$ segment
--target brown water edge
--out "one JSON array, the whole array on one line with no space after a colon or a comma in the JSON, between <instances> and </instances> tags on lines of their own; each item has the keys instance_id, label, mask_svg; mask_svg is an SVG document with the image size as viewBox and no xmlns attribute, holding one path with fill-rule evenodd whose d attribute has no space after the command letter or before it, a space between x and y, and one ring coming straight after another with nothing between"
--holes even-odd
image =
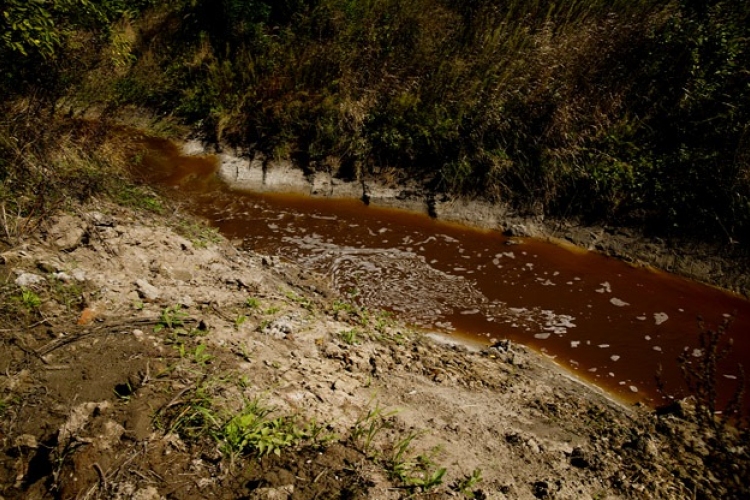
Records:
<instances>
[{"instance_id":1,"label":"brown water edge","mask_svg":"<svg viewBox=\"0 0 750 500\"><path fill-rule=\"evenodd\" d=\"M144 138L148 152L141 167L150 182L172 188L173 194L187 201L190 211L205 217L229 238L243 239L245 245L261 253L279 255L330 276L337 288L365 307L392 311L401 319L420 328L491 344L506 338L542 352L578 376L627 401L659 405L665 401L657 390L655 376L660 365L667 390L681 396L685 389L676 359L686 348L691 355L698 346L697 316L702 316L713 329L729 316L735 316L728 337L734 338L733 350L720 366L718 377L719 398L725 402L736 388L739 362L747 367L750 359L750 302L726 292L660 272L635 267L601 255L530 239L509 239L496 232L473 229L398 210L369 207L356 200L333 200L291 195L240 193L229 190L216 179L217 158L183 156L175 145L159 139Z\"/></svg>"}]
</instances>

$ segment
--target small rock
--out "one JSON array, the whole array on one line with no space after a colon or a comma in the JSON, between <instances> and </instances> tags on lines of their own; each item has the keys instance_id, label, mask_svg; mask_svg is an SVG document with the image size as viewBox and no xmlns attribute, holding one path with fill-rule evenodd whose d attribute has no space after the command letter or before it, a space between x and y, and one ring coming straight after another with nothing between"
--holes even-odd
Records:
<instances>
[{"instance_id":1,"label":"small rock","mask_svg":"<svg viewBox=\"0 0 750 500\"><path fill-rule=\"evenodd\" d=\"M185 308L190 308L194 305L194 301L191 296L186 295L180 298L177 302L180 305Z\"/></svg>"},{"instance_id":2,"label":"small rock","mask_svg":"<svg viewBox=\"0 0 750 500\"><path fill-rule=\"evenodd\" d=\"M284 339L292 333L292 327L291 323L287 320L282 318L273 322L267 326L262 330L262 333L272 336L277 339Z\"/></svg>"},{"instance_id":3,"label":"small rock","mask_svg":"<svg viewBox=\"0 0 750 500\"><path fill-rule=\"evenodd\" d=\"M145 488L137 490L132 496L132 500L161 500L165 497L159 495L157 488L150 486Z\"/></svg>"},{"instance_id":4,"label":"small rock","mask_svg":"<svg viewBox=\"0 0 750 500\"><path fill-rule=\"evenodd\" d=\"M87 214L87 215L90 220L95 226L102 227L114 227L116 224L114 219L112 216L103 214L99 212L92 212Z\"/></svg>"},{"instance_id":5,"label":"small rock","mask_svg":"<svg viewBox=\"0 0 750 500\"><path fill-rule=\"evenodd\" d=\"M71 276L64 272L57 272L53 274L53 277L62 282L67 283L71 282L73 278Z\"/></svg>"},{"instance_id":6,"label":"small rock","mask_svg":"<svg viewBox=\"0 0 750 500\"><path fill-rule=\"evenodd\" d=\"M27 273L21 272L15 280L15 284L20 287L29 288L40 284L45 282L47 280L43 277L32 273Z\"/></svg>"},{"instance_id":7,"label":"small rock","mask_svg":"<svg viewBox=\"0 0 750 500\"><path fill-rule=\"evenodd\" d=\"M251 500L286 500L292 498L294 491L294 485L287 485L276 488L259 488L253 491L248 498Z\"/></svg>"},{"instance_id":8,"label":"small rock","mask_svg":"<svg viewBox=\"0 0 750 500\"><path fill-rule=\"evenodd\" d=\"M505 339L494 343L490 348L501 352L510 352L511 350L511 341L507 339Z\"/></svg>"},{"instance_id":9,"label":"small rock","mask_svg":"<svg viewBox=\"0 0 750 500\"><path fill-rule=\"evenodd\" d=\"M349 380L337 379L331 386L332 391L339 391L343 392L347 394L353 395L356 390L358 383L354 381Z\"/></svg>"},{"instance_id":10,"label":"small rock","mask_svg":"<svg viewBox=\"0 0 750 500\"><path fill-rule=\"evenodd\" d=\"M16 437L14 444L16 448L24 450L32 450L38 448L38 443L36 437L32 435L28 434L24 434Z\"/></svg>"},{"instance_id":11,"label":"small rock","mask_svg":"<svg viewBox=\"0 0 750 500\"><path fill-rule=\"evenodd\" d=\"M119 443L126 430L118 423L112 420L108 420L104 425L101 434L98 436L97 445L100 449L104 450L111 449Z\"/></svg>"},{"instance_id":12,"label":"small rock","mask_svg":"<svg viewBox=\"0 0 750 500\"><path fill-rule=\"evenodd\" d=\"M538 454L542 452L542 448L541 447L537 441L533 439L529 439L526 443L527 448L533 453Z\"/></svg>"},{"instance_id":13,"label":"small rock","mask_svg":"<svg viewBox=\"0 0 750 500\"><path fill-rule=\"evenodd\" d=\"M82 282L86 281L86 273L84 270L78 269L79 270L74 270L72 273L73 278L78 282Z\"/></svg>"},{"instance_id":14,"label":"small rock","mask_svg":"<svg viewBox=\"0 0 750 500\"><path fill-rule=\"evenodd\" d=\"M65 252L72 251L79 247L84 241L87 234L86 230L81 221L71 216L65 215L60 217L56 225L52 227L49 233L49 238L58 249Z\"/></svg>"},{"instance_id":15,"label":"small rock","mask_svg":"<svg viewBox=\"0 0 750 500\"><path fill-rule=\"evenodd\" d=\"M158 300L160 298L161 294L160 290L149 283L146 280L140 279L135 281L138 293L141 298L145 300L154 301Z\"/></svg>"},{"instance_id":16,"label":"small rock","mask_svg":"<svg viewBox=\"0 0 750 500\"><path fill-rule=\"evenodd\" d=\"M171 276L172 278L179 281L188 282L193 279L193 274L188 271L179 269L181 270L171 270Z\"/></svg>"}]
</instances>

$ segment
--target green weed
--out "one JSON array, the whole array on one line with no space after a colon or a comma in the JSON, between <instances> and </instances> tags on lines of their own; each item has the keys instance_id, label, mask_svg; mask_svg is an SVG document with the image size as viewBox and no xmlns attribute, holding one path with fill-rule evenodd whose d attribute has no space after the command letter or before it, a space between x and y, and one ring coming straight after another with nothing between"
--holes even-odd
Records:
<instances>
[{"instance_id":1,"label":"green weed","mask_svg":"<svg viewBox=\"0 0 750 500\"><path fill-rule=\"evenodd\" d=\"M129 381L124 384L115 387L113 391L116 397L122 401L129 402L134 391Z\"/></svg>"},{"instance_id":2,"label":"green weed","mask_svg":"<svg viewBox=\"0 0 750 500\"><path fill-rule=\"evenodd\" d=\"M70 312L74 306L78 306L83 303L82 289L80 285L73 283L68 283L56 279L50 280L51 284L51 292L56 301L65 306L66 310Z\"/></svg>"},{"instance_id":3,"label":"green weed","mask_svg":"<svg viewBox=\"0 0 750 500\"><path fill-rule=\"evenodd\" d=\"M268 328L273 322L273 321L269 319L265 319L260 322L260 323L257 329L260 332L262 332Z\"/></svg>"},{"instance_id":4,"label":"green weed","mask_svg":"<svg viewBox=\"0 0 750 500\"><path fill-rule=\"evenodd\" d=\"M286 293L286 297L290 300L298 304L302 307L310 312L314 312L314 304L308 298L300 296L290 291Z\"/></svg>"},{"instance_id":5,"label":"green weed","mask_svg":"<svg viewBox=\"0 0 750 500\"><path fill-rule=\"evenodd\" d=\"M359 340L360 332L356 329L351 329L349 330L342 331L337 334L340 339L345 343L349 345L357 345L361 342Z\"/></svg>"},{"instance_id":6,"label":"green weed","mask_svg":"<svg viewBox=\"0 0 750 500\"><path fill-rule=\"evenodd\" d=\"M260 306L260 301L256 298L251 297L247 299L246 298L245 304L247 307L254 310L259 308Z\"/></svg>"},{"instance_id":7,"label":"green weed","mask_svg":"<svg viewBox=\"0 0 750 500\"><path fill-rule=\"evenodd\" d=\"M462 494L467 498L474 499L476 496L475 488L482 480L482 470L478 468L473 470L471 474L455 481L451 485L451 489Z\"/></svg>"},{"instance_id":8,"label":"green weed","mask_svg":"<svg viewBox=\"0 0 750 500\"><path fill-rule=\"evenodd\" d=\"M348 302L337 299L333 303L332 308L333 312L343 311L351 314L356 312L356 307L352 304Z\"/></svg>"},{"instance_id":9,"label":"green weed","mask_svg":"<svg viewBox=\"0 0 750 500\"><path fill-rule=\"evenodd\" d=\"M242 325L247 321L247 317L244 315L240 314L235 318L234 323L234 329L239 330Z\"/></svg>"},{"instance_id":10,"label":"green weed","mask_svg":"<svg viewBox=\"0 0 750 500\"><path fill-rule=\"evenodd\" d=\"M419 436L421 432L411 432L394 444L391 457L387 460L386 469L391 476L399 481L408 488L425 491L440 485L446 472L445 468L437 467L429 455L421 454L412 459L408 457L412 441Z\"/></svg>"},{"instance_id":11,"label":"green weed","mask_svg":"<svg viewBox=\"0 0 750 500\"><path fill-rule=\"evenodd\" d=\"M201 343L197 345L192 353L192 361L199 365L204 365L213 359L213 356L206 352L207 346Z\"/></svg>"},{"instance_id":12,"label":"green weed","mask_svg":"<svg viewBox=\"0 0 750 500\"><path fill-rule=\"evenodd\" d=\"M21 288L20 304L29 312L36 311L41 305L42 301L38 294L32 290L25 288Z\"/></svg>"},{"instance_id":13,"label":"green weed","mask_svg":"<svg viewBox=\"0 0 750 500\"><path fill-rule=\"evenodd\" d=\"M200 221L180 219L175 229L180 234L189 240L197 248L205 248L210 244L217 244L222 240L217 228L210 227Z\"/></svg>"},{"instance_id":14,"label":"green weed","mask_svg":"<svg viewBox=\"0 0 750 500\"><path fill-rule=\"evenodd\" d=\"M124 206L149 211L158 214L162 214L166 212L161 199L147 187L134 185L127 183L122 183L121 187L113 195L115 201Z\"/></svg>"},{"instance_id":15,"label":"green weed","mask_svg":"<svg viewBox=\"0 0 750 500\"><path fill-rule=\"evenodd\" d=\"M372 450L373 441L382 431L391 427L391 423L387 420L395 415L399 412L396 410L386 411L376 402L375 407L368 409L367 413L359 417L355 423L351 431L351 438L354 443L358 445L364 454L369 456Z\"/></svg>"},{"instance_id":16,"label":"green weed","mask_svg":"<svg viewBox=\"0 0 750 500\"><path fill-rule=\"evenodd\" d=\"M260 458L272 453L279 456L284 448L297 445L302 441L310 437L308 430L297 425L295 417L283 416L273 418L269 417L275 409L265 406L257 399L248 403L240 414L233 417L222 427L218 434L218 438L221 443L221 448L224 453L231 457L243 454L251 454Z\"/></svg>"},{"instance_id":17,"label":"green weed","mask_svg":"<svg viewBox=\"0 0 750 500\"><path fill-rule=\"evenodd\" d=\"M154 416L154 423L157 428L163 429L169 433L176 433L186 439L194 440L215 435L216 431L221 428L222 422L220 416L213 408L213 399L209 393L209 388L203 380L194 388L183 395Z\"/></svg>"},{"instance_id":18,"label":"green weed","mask_svg":"<svg viewBox=\"0 0 750 500\"><path fill-rule=\"evenodd\" d=\"M183 311L181 305L176 305L165 308L162 312L158 323L154 328L154 332L157 333L165 329L184 331L183 327L185 326L185 319L189 316L187 312Z\"/></svg>"}]
</instances>

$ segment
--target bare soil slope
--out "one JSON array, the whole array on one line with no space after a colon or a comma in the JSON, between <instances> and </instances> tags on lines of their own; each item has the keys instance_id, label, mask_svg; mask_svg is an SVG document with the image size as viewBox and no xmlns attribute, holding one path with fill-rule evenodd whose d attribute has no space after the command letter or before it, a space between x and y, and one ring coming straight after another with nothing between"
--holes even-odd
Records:
<instances>
[{"instance_id":1,"label":"bare soil slope","mask_svg":"<svg viewBox=\"0 0 750 500\"><path fill-rule=\"evenodd\" d=\"M455 345L409 330L378 311L366 311L330 293L325 280L273 257L243 252L191 220L134 213L115 206L102 204L85 206L76 214L61 214L1 256L3 324L0 331L0 499L79 498L83 499L316 498L402 498L407 496L528 499L687 498L698 492L719 492L724 499L740 495L737 484L716 481L711 456L707 438L689 421L690 405L679 405L674 413L658 417L642 409L624 407L569 377L550 361L519 346L502 343L490 349ZM741 478L747 449L733 450Z\"/></svg>"}]
</instances>

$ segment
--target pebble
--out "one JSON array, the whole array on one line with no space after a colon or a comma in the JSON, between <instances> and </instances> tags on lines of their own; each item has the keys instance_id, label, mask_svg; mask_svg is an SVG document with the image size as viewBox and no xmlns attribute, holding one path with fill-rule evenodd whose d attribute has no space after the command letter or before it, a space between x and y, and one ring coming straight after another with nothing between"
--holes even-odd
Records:
<instances>
[{"instance_id":1,"label":"pebble","mask_svg":"<svg viewBox=\"0 0 750 500\"><path fill-rule=\"evenodd\" d=\"M25 273L21 272L15 280L15 284L20 287L28 288L46 282L46 280L44 277L31 273Z\"/></svg>"},{"instance_id":2,"label":"pebble","mask_svg":"<svg viewBox=\"0 0 750 500\"><path fill-rule=\"evenodd\" d=\"M152 285L148 281L141 279L135 281L135 284L140 297L145 300L155 301L159 299L161 295L160 290Z\"/></svg>"}]
</instances>

